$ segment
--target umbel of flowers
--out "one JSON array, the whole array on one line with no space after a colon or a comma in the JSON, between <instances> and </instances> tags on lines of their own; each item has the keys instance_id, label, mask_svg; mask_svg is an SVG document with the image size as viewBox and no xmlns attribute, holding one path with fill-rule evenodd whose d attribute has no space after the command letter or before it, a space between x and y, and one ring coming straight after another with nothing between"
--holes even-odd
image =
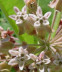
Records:
<instances>
[{"instance_id":1,"label":"umbel of flowers","mask_svg":"<svg viewBox=\"0 0 62 72\"><path fill-rule=\"evenodd\" d=\"M16 15L10 15L9 17L15 21L18 27L19 31L19 35L21 35L25 33L27 33L27 34L35 36L35 37L39 39L38 40L37 44L28 44L24 42L15 48L11 49L8 51L10 55L8 62L7 60L8 64L9 65L16 69L16 72L53 72L53 66L55 71L58 68L54 68L59 66L61 69L62 61L61 51L62 45L62 29L58 28L58 32L57 30L55 37L52 39L46 39L46 33L49 33L49 36L52 32L53 34L53 29L51 28L49 24L50 24L48 20L51 14L51 12L48 12L43 15L41 7L37 5L37 4L36 0L24 0L25 4L26 5L22 8L21 12L17 7L14 7L14 12L15 10ZM11 34L13 33L9 31L9 33L4 32L2 28L0 28L0 30L1 34L0 34L4 41L7 41L8 39L9 36L9 39L11 39ZM57 2L56 0L57 4L55 4L54 0L52 3L52 6L54 6L54 4L56 5L60 2L58 0ZM14 44L13 40L10 40L15 46L17 44ZM5 69L0 68L1 69L0 71L4 70L3 71L5 70ZM7 72L9 70L7 69L6 69ZM57 8L57 7L58 6L54 7ZM2 39L1 42L2 44ZM2 34L3 32L3 36ZM1 67L1 63L0 65ZM52 69L51 67L52 65ZM51 8L51 5L50 6Z\"/></svg>"},{"instance_id":2,"label":"umbel of flowers","mask_svg":"<svg viewBox=\"0 0 62 72\"><path fill-rule=\"evenodd\" d=\"M51 14L51 12L44 13L46 14L43 16L42 11L40 7L41 6L37 6L37 10L35 14L31 13L28 13L27 15L27 8L25 5L22 9L22 11L21 11L16 7L14 7L14 11L16 12L16 15L10 15L9 17L14 20L15 20L17 25L18 25L19 29L19 34L22 34L26 32L31 35L33 35L37 36L42 39L44 39L46 34L45 35L46 32L51 33L52 31L50 26L49 25L48 17L49 18ZM33 12L33 11L32 10L32 12Z\"/></svg>"}]
</instances>

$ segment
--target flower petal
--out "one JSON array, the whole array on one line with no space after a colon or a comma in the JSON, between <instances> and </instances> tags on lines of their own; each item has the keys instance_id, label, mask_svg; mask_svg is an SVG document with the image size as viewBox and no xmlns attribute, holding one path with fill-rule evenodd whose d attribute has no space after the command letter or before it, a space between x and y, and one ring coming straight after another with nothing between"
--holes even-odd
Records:
<instances>
[{"instance_id":1,"label":"flower petal","mask_svg":"<svg viewBox=\"0 0 62 72\"><path fill-rule=\"evenodd\" d=\"M42 15L42 10L40 6L38 6L36 14L38 14L36 15L40 17L44 15Z\"/></svg>"},{"instance_id":2,"label":"flower petal","mask_svg":"<svg viewBox=\"0 0 62 72\"><path fill-rule=\"evenodd\" d=\"M40 22L38 21L37 20L34 24L34 27L39 27L40 26Z\"/></svg>"},{"instance_id":3,"label":"flower petal","mask_svg":"<svg viewBox=\"0 0 62 72\"><path fill-rule=\"evenodd\" d=\"M29 60L30 58L31 57L27 54L26 53L25 60Z\"/></svg>"},{"instance_id":4,"label":"flower petal","mask_svg":"<svg viewBox=\"0 0 62 72\"><path fill-rule=\"evenodd\" d=\"M45 54L45 53L46 52L42 51L39 56L39 59L43 59Z\"/></svg>"},{"instance_id":5,"label":"flower petal","mask_svg":"<svg viewBox=\"0 0 62 72\"><path fill-rule=\"evenodd\" d=\"M47 12L47 14L46 12L44 16L46 20L47 19L50 17L51 13L52 12Z\"/></svg>"},{"instance_id":6,"label":"flower petal","mask_svg":"<svg viewBox=\"0 0 62 72\"><path fill-rule=\"evenodd\" d=\"M14 10L16 14L21 11L16 7L14 7Z\"/></svg>"},{"instance_id":7,"label":"flower petal","mask_svg":"<svg viewBox=\"0 0 62 72\"><path fill-rule=\"evenodd\" d=\"M20 19L18 19L17 21L16 19L16 24L22 24L24 22Z\"/></svg>"},{"instance_id":8,"label":"flower petal","mask_svg":"<svg viewBox=\"0 0 62 72\"><path fill-rule=\"evenodd\" d=\"M22 46L19 48L19 56L21 56L21 54L26 54L25 51Z\"/></svg>"},{"instance_id":9,"label":"flower petal","mask_svg":"<svg viewBox=\"0 0 62 72\"><path fill-rule=\"evenodd\" d=\"M48 20L44 20L43 23L43 25L49 25L49 21Z\"/></svg>"},{"instance_id":10,"label":"flower petal","mask_svg":"<svg viewBox=\"0 0 62 72\"><path fill-rule=\"evenodd\" d=\"M49 64L51 62L49 58L48 59L44 59L43 61L45 64Z\"/></svg>"},{"instance_id":11,"label":"flower petal","mask_svg":"<svg viewBox=\"0 0 62 72\"><path fill-rule=\"evenodd\" d=\"M27 3L31 0L24 0L25 3Z\"/></svg>"},{"instance_id":12,"label":"flower petal","mask_svg":"<svg viewBox=\"0 0 62 72\"><path fill-rule=\"evenodd\" d=\"M12 56L16 56L20 53L17 51L13 50L9 50L9 52Z\"/></svg>"},{"instance_id":13,"label":"flower petal","mask_svg":"<svg viewBox=\"0 0 62 72\"><path fill-rule=\"evenodd\" d=\"M29 14L29 18L30 16L35 22L37 18L37 16L33 14Z\"/></svg>"},{"instance_id":14,"label":"flower petal","mask_svg":"<svg viewBox=\"0 0 62 72\"><path fill-rule=\"evenodd\" d=\"M11 59L8 63L8 65L14 66L18 64L17 63L16 58Z\"/></svg>"},{"instance_id":15,"label":"flower petal","mask_svg":"<svg viewBox=\"0 0 62 72\"><path fill-rule=\"evenodd\" d=\"M27 20L28 16L28 14L24 14L23 16L24 20Z\"/></svg>"},{"instance_id":16,"label":"flower petal","mask_svg":"<svg viewBox=\"0 0 62 72\"><path fill-rule=\"evenodd\" d=\"M26 62L23 62L19 63L19 69L22 70L23 70L24 66L24 63Z\"/></svg>"},{"instance_id":17,"label":"flower petal","mask_svg":"<svg viewBox=\"0 0 62 72\"><path fill-rule=\"evenodd\" d=\"M34 61L37 59L37 56L33 54L29 54L31 59Z\"/></svg>"},{"instance_id":18,"label":"flower petal","mask_svg":"<svg viewBox=\"0 0 62 72\"><path fill-rule=\"evenodd\" d=\"M26 4L22 9L22 13L25 13L26 15L27 11L26 8L27 10Z\"/></svg>"},{"instance_id":19,"label":"flower petal","mask_svg":"<svg viewBox=\"0 0 62 72\"><path fill-rule=\"evenodd\" d=\"M19 46L19 51L21 54L24 50L22 46L20 48Z\"/></svg>"},{"instance_id":20,"label":"flower petal","mask_svg":"<svg viewBox=\"0 0 62 72\"><path fill-rule=\"evenodd\" d=\"M14 20L16 20L16 15L11 15L8 17Z\"/></svg>"},{"instance_id":21,"label":"flower petal","mask_svg":"<svg viewBox=\"0 0 62 72\"><path fill-rule=\"evenodd\" d=\"M30 64L28 68L30 69L34 69L36 67L35 63L31 63L33 64Z\"/></svg>"}]
</instances>

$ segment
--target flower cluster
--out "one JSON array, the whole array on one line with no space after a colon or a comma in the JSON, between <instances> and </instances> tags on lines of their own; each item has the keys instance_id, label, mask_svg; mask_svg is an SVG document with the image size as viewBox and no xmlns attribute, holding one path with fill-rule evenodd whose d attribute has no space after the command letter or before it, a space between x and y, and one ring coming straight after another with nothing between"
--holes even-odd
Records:
<instances>
[{"instance_id":1,"label":"flower cluster","mask_svg":"<svg viewBox=\"0 0 62 72\"><path fill-rule=\"evenodd\" d=\"M14 68L17 68L16 70L18 71L16 72L21 72L19 71L24 72L51 72L51 70L50 66L52 65L57 66L62 65L62 55L61 57L62 51L61 53L62 49L61 50L62 46L62 29L61 29L62 27L61 22L62 24L62 19L60 22L59 28L57 30L54 38L51 38L51 34L53 29L52 25L51 28L49 24L49 20L48 20L51 14L51 12L50 11L46 13L43 15L41 7L37 5L37 4L36 0L24 0L24 1L26 5L22 8L21 12L17 7L14 7L14 12L15 10L16 15L10 15L9 17L14 20L15 20L15 22L17 25L19 30L19 34L17 35L24 35L22 34L26 33L30 35L32 35L37 38L37 44L27 44L26 42L22 42L22 44L17 44L15 43L15 39L12 35L13 33L14 32L9 30L5 31L4 30L1 26L0 29L0 51L4 53L7 51L7 53L8 51L10 55L8 56L6 56L6 60L4 60L8 63L7 64L4 62L5 63L0 63L0 71L4 71L8 72L7 71L11 69L9 69L5 67L6 68L2 68L3 66L1 65L6 64L4 65L10 66ZM53 0L49 6L53 8L56 8L57 10L62 11L61 9L62 9L62 7L60 8L58 7L57 7L60 1L61 3L61 0ZM49 37L50 38L46 39L46 34L49 33ZM3 52L3 48L5 50L6 48L7 50ZM53 22L54 24L55 19L54 17ZM17 46L16 47L16 48L13 47Z\"/></svg>"},{"instance_id":2,"label":"flower cluster","mask_svg":"<svg viewBox=\"0 0 62 72\"><path fill-rule=\"evenodd\" d=\"M8 64L12 66L14 66L18 64L19 65L19 69L22 70L24 70L27 65L26 62L27 64L27 62L32 60L32 64L31 62L29 66L28 64L28 68L31 72L32 71L36 68L40 71L41 72L40 70L41 70L43 69L39 69L45 64L46 65L50 63L51 61L49 60L51 59L46 56L44 51L41 52L39 56L37 56L31 53L28 53L27 48L23 49L23 47L21 47L17 50L9 50L9 54L10 52L11 56L14 56L14 58L10 60Z\"/></svg>"},{"instance_id":3,"label":"flower cluster","mask_svg":"<svg viewBox=\"0 0 62 72\"><path fill-rule=\"evenodd\" d=\"M37 9L36 14L29 14L31 13L27 14L27 9L25 5L22 9L22 11L21 11L16 7L14 7L14 11L15 11L17 15L10 15L9 17L14 20L15 20L17 25L18 25L19 29L19 34L21 34L25 33L26 32L31 35L35 35L41 38L41 39L45 38L45 34L46 32L51 33L52 31L50 26L49 25L48 17L49 18L51 14L51 12L50 12L45 13L44 17L42 13L42 8L41 10L40 6L37 6ZM22 32L23 32L24 33L22 33Z\"/></svg>"}]
</instances>

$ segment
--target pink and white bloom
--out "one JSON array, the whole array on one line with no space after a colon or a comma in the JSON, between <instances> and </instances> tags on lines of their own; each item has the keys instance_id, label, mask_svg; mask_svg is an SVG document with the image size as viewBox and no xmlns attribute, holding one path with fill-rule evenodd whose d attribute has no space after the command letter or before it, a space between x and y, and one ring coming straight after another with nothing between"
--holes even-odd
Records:
<instances>
[{"instance_id":1,"label":"pink and white bloom","mask_svg":"<svg viewBox=\"0 0 62 72\"><path fill-rule=\"evenodd\" d=\"M45 36L46 32L51 33L52 31L50 26L49 25L48 17L49 18L51 14L51 12L48 12L43 15L45 16L42 15L42 11L40 7L40 5L37 9L36 15L32 14L29 14L30 17L34 20L34 24L33 25L36 31L37 36L43 39L45 38Z\"/></svg>"},{"instance_id":2,"label":"pink and white bloom","mask_svg":"<svg viewBox=\"0 0 62 72\"><path fill-rule=\"evenodd\" d=\"M29 54L31 59L34 61L33 63L29 65L29 69L33 70L35 68L39 69L40 72L41 72L42 69L39 68L44 64L46 64L46 65L50 63L51 62L49 57L46 56L44 51L42 51L39 56L37 56L33 54Z\"/></svg>"},{"instance_id":3,"label":"pink and white bloom","mask_svg":"<svg viewBox=\"0 0 62 72\"><path fill-rule=\"evenodd\" d=\"M30 59L30 58L26 49L24 49L21 47L20 46L19 51L9 50L9 53L13 56L15 56L15 58L11 59L8 64L13 66L14 65L18 64L19 65L19 69L22 70L23 70L25 62Z\"/></svg>"},{"instance_id":4,"label":"pink and white bloom","mask_svg":"<svg viewBox=\"0 0 62 72\"><path fill-rule=\"evenodd\" d=\"M44 25L45 27L45 25L49 25L48 17L49 18L51 14L51 12L48 12L44 14L44 15L43 17L42 11L39 5L37 9L36 15L33 14L29 14L30 17L35 20L34 27L36 27Z\"/></svg>"},{"instance_id":5,"label":"pink and white bloom","mask_svg":"<svg viewBox=\"0 0 62 72\"><path fill-rule=\"evenodd\" d=\"M31 59L36 62L36 64L42 63L42 62L46 64L48 64L52 61L49 60L51 59L46 56L44 51L42 51L39 56L37 56L33 54L29 54Z\"/></svg>"},{"instance_id":6,"label":"pink and white bloom","mask_svg":"<svg viewBox=\"0 0 62 72\"><path fill-rule=\"evenodd\" d=\"M18 24L22 24L24 20L26 20L28 16L26 9L26 7L25 5L22 9L22 11L21 11L16 7L14 7L14 10L17 15L10 15L9 17L17 22L15 23Z\"/></svg>"}]
</instances>

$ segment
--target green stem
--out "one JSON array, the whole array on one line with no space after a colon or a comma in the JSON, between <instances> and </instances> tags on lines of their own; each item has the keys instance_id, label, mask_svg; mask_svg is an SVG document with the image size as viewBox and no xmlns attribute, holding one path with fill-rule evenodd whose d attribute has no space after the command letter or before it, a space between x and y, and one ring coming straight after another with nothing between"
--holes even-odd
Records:
<instances>
[{"instance_id":1,"label":"green stem","mask_svg":"<svg viewBox=\"0 0 62 72\"><path fill-rule=\"evenodd\" d=\"M52 27L54 31L51 35L51 39L52 37L53 39L56 34L56 32L58 28L61 17L61 12L57 12L57 15L55 21L53 26L52 24Z\"/></svg>"},{"instance_id":2,"label":"green stem","mask_svg":"<svg viewBox=\"0 0 62 72\"><path fill-rule=\"evenodd\" d=\"M52 30L57 16L57 11L55 9L53 18L51 28ZM50 33L48 38L48 42L49 41L51 37L51 33Z\"/></svg>"},{"instance_id":3,"label":"green stem","mask_svg":"<svg viewBox=\"0 0 62 72\"><path fill-rule=\"evenodd\" d=\"M38 1L38 7L39 5L39 0Z\"/></svg>"},{"instance_id":4,"label":"green stem","mask_svg":"<svg viewBox=\"0 0 62 72\"><path fill-rule=\"evenodd\" d=\"M40 44L27 44L27 46L43 46ZM21 44L15 44L15 46L24 46Z\"/></svg>"}]
</instances>

